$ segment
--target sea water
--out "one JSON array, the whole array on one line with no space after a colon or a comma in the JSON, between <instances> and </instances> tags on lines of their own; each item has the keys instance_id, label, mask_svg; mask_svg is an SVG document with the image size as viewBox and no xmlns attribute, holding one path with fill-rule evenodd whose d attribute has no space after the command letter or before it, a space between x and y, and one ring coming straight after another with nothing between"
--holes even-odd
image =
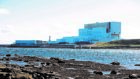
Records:
<instances>
[{"instance_id":1,"label":"sea water","mask_svg":"<svg viewBox=\"0 0 140 79\"><path fill-rule=\"evenodd\" d=\"M84 61L90 61L102 63L106 64L110 64L111 62L116 61L120 62L121 65L129 69L140 69L140 66L133 66L136 64L140 64L140 50L138 49L68 49L52 48L0 48L0 57L2 57L6 55L7 54L11 54L13 57L15 53L16 54L22 56L34 56L46 58L53 57L58 57L64 59L72 59Z\"/></svg>"}]
</instances>

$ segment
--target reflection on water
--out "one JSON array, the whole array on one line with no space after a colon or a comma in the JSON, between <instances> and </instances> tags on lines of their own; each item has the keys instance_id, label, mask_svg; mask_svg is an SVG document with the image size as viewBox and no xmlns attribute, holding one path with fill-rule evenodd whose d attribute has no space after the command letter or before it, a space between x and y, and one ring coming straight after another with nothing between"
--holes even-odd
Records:
<instances>
[{"instance_id":1,"label":"reflection on water","mask_svg":"<svg viewBox=\"0 0 140 79\"><path fill-rule=\"evenodd\" d=\"M140 69L140 67L138 66L133 66L136 64L140 64L140 50L128 49L63 49L47 48L0 48L0 57L5 56L3 55L9 54L9 53L13 55L16 54L23 56L26 55L30 56L45 57L57 57L67 59L73 59L85 61L91 61L103 63L108 64L112 62L113 61L117 61L121 63L121 65L122 65L130 69Z\"/></svg>"},{"instance_id":2,"label":"reflection on water","mask_svg":"<svg viewBox=\"0 0 140 79\"><path fill-rule=\"evenodd\" d=\"M27 63L22 61L15 61L11 60L9 61L0 61L0 63L7 64L15 64L20 66L24 66L28 64Z\"/></svg>"}]
</instances>

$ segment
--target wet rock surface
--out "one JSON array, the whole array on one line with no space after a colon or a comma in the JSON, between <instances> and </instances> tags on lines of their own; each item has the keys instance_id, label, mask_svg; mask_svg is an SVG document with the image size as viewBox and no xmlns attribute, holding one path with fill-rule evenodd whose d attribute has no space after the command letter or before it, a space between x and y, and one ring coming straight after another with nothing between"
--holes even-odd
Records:
<instances>
[{"instance_id":1,"label":"wet rock surface","mask_svg":"<svg viewBox=\"0 0 140 79\"><path fill-rule=\"evenodd\" d=\"M109 73L112 74L117 74L117 71L113 70Z\"/></svg>"},{"instance_id":2,"label":"wet rock surface","mask_svg":"<svg viewBox=\"0 0 140 79\"><path fill-rule=\"evenodd\" d=\"M110 63L110 64L115 65L120 65L120 63L115 61L115 62Z\"/></svg>"},{"instance_id":3,"label":"wet rock surface","mask_svg":"<svg viewBox=\"0 0 140 79\"><path fill-rule=\"evenodd\" d=\"M92 62L90 61L77 61L73 59L69 60L66 60L58 58L53 57L49 58L42 58L38 57L24 56L14 55L16 56L6 55L7 58L9 58L9 60L5 60L5 57L1 58L0 61L1 61L0 66L0 78L3 79L130 79L133 77L139 78L140 72L140 70L130 70L122 69L121 66L117 65L104 64ZM27 63L27 64L23 66L16 64L12 64L8 63L10 61L21 61ZM110 71L110 73L108 74L103 74L103 71ZM4 61L7 61L7 63L1 63ZM89 70L93 72L92 73L90 72L89 71ZM119 73L121 74L116 74Z\"/></svg>"}]
</instances>

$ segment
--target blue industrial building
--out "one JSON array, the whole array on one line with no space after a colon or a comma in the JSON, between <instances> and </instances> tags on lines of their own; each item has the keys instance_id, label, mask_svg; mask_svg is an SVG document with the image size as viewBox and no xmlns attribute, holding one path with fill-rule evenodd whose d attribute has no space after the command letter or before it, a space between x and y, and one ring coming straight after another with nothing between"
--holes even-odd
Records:
<instances>
[{"instance_id":1,"label":"blue industrial building","mask_svg":"<svg viewBox=\"0 0 140 79\"><path fill-rule=\"evenodd\" d=\"M44 44L48 44L47 43L46 41L36 40L16 40L14 44L12 45L15 46L39 46Z\"/></svg>"},{"instance_id":2,"label":"blue industrial building","mask_svg":"<svg viewBox=\"0 0 140 79\"><path fill-rule=\"evenodd\" d=\"M71 44L84 43L82 42L87 43L91 43L104 42L108 42L116 40L119 40L120 39L121 29L121 23L119 22L106 22L100 23L96 22L98 23L86 24L85 23L84 28L79 29L79 34L78 36L64 37L60 39L58 39L55 41L50 41L50 37L49 35L49 40L48 42L39 40L16 40L14 44L12 45L17 46L42 46L48 44L46 43L51 44L69 44L69 45Z\"/></svg>"},{"instance_id":3,"label":"blue industrial building","mask_svg":"<svg viewBox=\"0 0 140 79\"><path fill-rule=\"evenodd\" d=\"M91 43L104 42L108 42L116 40L119 40L120 39L121 29L121 23L119 22L106 22L100 23L96 22L98 23L86 24L85 23L84 28L79 29L79 35L77 36L68 37L64 37L60 39L55 40L57 41L53 41L47 42L51 44L54 43L68 43L73 44L77 42L87 42Z\"/></svg>"}]
</instances>

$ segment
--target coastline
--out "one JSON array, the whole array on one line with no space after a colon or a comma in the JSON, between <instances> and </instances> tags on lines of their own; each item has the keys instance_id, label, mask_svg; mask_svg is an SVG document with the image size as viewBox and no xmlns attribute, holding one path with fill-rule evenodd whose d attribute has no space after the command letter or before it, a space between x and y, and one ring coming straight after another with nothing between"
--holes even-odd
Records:
<instances>
[{"instance_id":1,"label":"coastline","mask_svg":"<svg viewBox=\"0 0 140 79\"><path fill-rule=\"evenodd\" d=\"M30 46L15 46L17 47L9 46L0 46L0 47L11 48L60 48L73 49L140 49L140 46L112 46L98 47L83 47L85 46L81 47L60 47L62 46L58 47L60 46L56 47L55 46L53 47L42 47L36 46L38 47Z\"/></svg>"},{"instance_id":2,"label":"coastline","mask_svg":"<svg viewBox=\"0 0 140 79\"><path fill-rule=\"evenodd\" d=\"M63 44L65 45L61 44L63 45L59 44L57 45L53 45L39 46L15 46L8 44L10 45L0 45L0 47L14 48L64 48L77 49L140 49L140 46L134 46L126 45L112 46L99 46L93 45L93 46L89 44L85 45L67 45Z\"/></svg>"},{"instance_id":3,"label":"coastline","mask_svg":"<svg viewBox=\"0 0 140 79\"><path fill-rule=\"evenodd\" d=\"M77 78L84 79L111 79L115 78L115 79L119 78L120 79L129 78L130 75L135 74L140 74L140 70L129 70L123 67L118 65L104 64L95 62L87 61L78 61L74 59L66 60L52 57L50 58L42 58L38 57L24 56L15 55L14 57L4 57L0 59L1 60L0 67L0 74L10 74L14 77L25 77L25 73L27 78L28 76L28 79L39 78L44 79L42 78L52 79L50 78L59 79L79 79ZM22 66L17 64L10 64L10 61L17 61L22 62L20 61L27 63L23 66L22 64ZM96 72L100 72L103 74L94 73ZM6 63L2 63L2 61L6 61ZM110 72L114 71L117 73L112 73ZM15 75L20 75L18 76L13 76ZM9 73L8 71L9 69ZM14 72L16 73L13 73Z\"/></svg>"}]
</instances>

